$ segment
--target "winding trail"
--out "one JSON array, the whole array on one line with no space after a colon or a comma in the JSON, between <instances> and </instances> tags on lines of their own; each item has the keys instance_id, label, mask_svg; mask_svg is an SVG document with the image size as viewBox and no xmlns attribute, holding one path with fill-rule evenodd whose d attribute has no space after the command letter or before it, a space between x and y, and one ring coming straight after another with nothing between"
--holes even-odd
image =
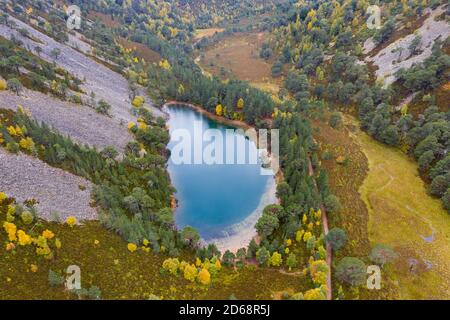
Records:
<instances>
[{"instance_id":1,"label":"winding trail","mask_svg":"<svg viewBox=\"0 0 450 320\"><path fill-rule=\"evenodd\" d=\"M332 300L332 281L331 277L332 257L332 248L331 246L327 241L326 246L326 253L327 251L326 261L328 266L327 281L327 300ZM328 222L328 218L327 213L325 208L322 203L320 207L321 211L322 223L325 237L327 235L329 231ZM308 156L308 163L309 173L310 177L314 177L314 171L311 160ZM314 179L313 179L316 190L319 191L316 180Z\"/></svg>"},{"instance_id":2,"label":"winding trail","mask_svg":"<svg viewBox=\"0 0 450 320\"><path fill-rule=\"evenodd\" d=\"M386 146L376 141L361 130L357 129L351 136L361 147L369 162L369 172L360 189L360 194L368 209L369 215L368 231L371 245L381 243L389 245L398 253L399 257L392 265L392 276L398 284L398 291L402 299L450 299L450 217L443 207L439 199L433 198L428 194L424 183L418 174L417 163L397 149ZM345 120L359 128L357 121L353 118L346 116ZM412 260L418 266L411 269Z\"/></svg>"},{"instance_id":3,"label":"winding trail","mask_svg":"<svg viewBox=\"0 0 450 320\"><path fill-rule=\"evenodd\" d=\"M423 221L429 228L433 238L437 231L437 230L429 219L422 215L416 210L412 208L408 205L405 205L398 201L394 201L400 206L405 206L403 207L412 213L419 219ZM386 169L384 164L380 164L376 167L377 171L378 169L382 170L385 174L385 175L389 177L389 181L385 184L383 185L373 192L375 194L379 194L392 185L395 181L395 177L387 170ZM410 196L415 196L415 195L411 193Z\"/></svg>"}]
</instances>

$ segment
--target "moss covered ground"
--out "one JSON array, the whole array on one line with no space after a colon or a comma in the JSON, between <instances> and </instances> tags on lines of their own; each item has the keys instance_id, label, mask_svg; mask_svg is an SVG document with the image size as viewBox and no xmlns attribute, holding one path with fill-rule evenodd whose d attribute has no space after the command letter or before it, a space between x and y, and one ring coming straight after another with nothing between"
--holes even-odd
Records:
<instances>
[{"instance_id":1,"label":"moss covered ground","mask_svg":"<svg viewBox=\"0 0 450 320\"><path fill-rule=\"evenodd\" d=\"M101 299L148 299L154 295L164 299L227 299L232 295L239 299L272 299L281 298L283 292L293 292L305 291L312 286L310 278L297 270L290 273L276 268L262 268L249 264L241 269L222 267L217 276L212 278L211 284L207 286L187 281L181 276L173 276L161 271L161 267L164 260L169 257L164 254L156 254L148 252L141 247L133 253L129 251L126 243L121 237L106 229L97 222L88 222L71 227L66 223L47 222L39 220L25 226L18 215L13 222L19 230L23 230L35 239L46 230L50 230L55 236L47 241L52 251L51 257L47 258L36 253L36 246L32 244L22 246L17 243L15 249L7 251L6 247L10 242L3 226L6 219L6 213L11 200L3 200L0 206L0 220L1 224L0 237L0 299L78 299L77 295L66 290L63 285L54 287L49 284L48 275L50 269L63 277L69 265L78 265L81 270L81 286L86 289L96 285L101 291ZM195 259L192 253L182 252L180 259L193 263ZM60 250L55 247L56 238L61 242Z\"/></svg>"}]
</instances>

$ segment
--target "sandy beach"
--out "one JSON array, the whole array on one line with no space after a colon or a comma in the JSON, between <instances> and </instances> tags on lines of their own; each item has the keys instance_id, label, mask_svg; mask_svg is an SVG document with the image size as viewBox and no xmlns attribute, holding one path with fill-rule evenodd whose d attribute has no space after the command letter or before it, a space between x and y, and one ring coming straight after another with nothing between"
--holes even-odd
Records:
<instances>
[{"instance_id":1,"label":"sandy beach","mask_svg":"<svg viewBox=\"0 0 450 320\"><path fill-rule=\"evenodd\" d=\"M242 222L235 224L223 231L229 235L220 238L210 239L206 242L207 244L212 243L216 244L217 248L223 253L227 250L236 253L239 248L247 247L251 240L257 236L255 225L261 216L264 209L267 205L278 203L278 200L276 196L276 182L274 178L268 180L266 187L266 190L261 199L256 209L245 219Z\"/></svg>"},{"instance_id":2,"label":"sandy beach","mask_svg":"<svg viewBox=\"0 0 450 320\"><path fill-rule=\"evenodd\" d=\"M264 209L267 205L280 203L276 196L276 190L277 182L279 182L281 171L278 171L276 176L274 176L267 181L266 189L260 200L259 204L252 213L247 216L244 220L228 227L224 230L222 232L225 236L206 240L201 239L201 245L207 245L211 243L215 243L217 247L223 254L227 249L235 254L239 248L247 247L251 240L257 237L257 232L255 228L255 225L261 216ZM187 107L192 109L219 123L246 130L255 128L243 121L232 120L221 117L207 111L201 107L193 104L175 101L167 101L163 106L162 110L172 105L178 105ZM176 201L172 203L174 209L177 207ZM271 169L262 169L266 171Z\"/></svg>"}]
</instances>

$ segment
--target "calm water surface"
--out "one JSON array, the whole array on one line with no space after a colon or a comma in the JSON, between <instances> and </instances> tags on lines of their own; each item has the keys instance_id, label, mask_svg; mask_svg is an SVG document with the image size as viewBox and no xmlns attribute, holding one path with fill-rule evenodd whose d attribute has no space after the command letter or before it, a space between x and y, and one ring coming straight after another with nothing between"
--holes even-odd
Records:
<instances>
[{"instance_id":1,"label":"calm water surface","mask_svg":"<svg viewBox=\"0 0 450 320\"><path fill-rule=\"evenodd\" d=\"M179 205L175 212L176 225L180 228L188 225L197 229L204 240L214 239L224 237L239 231L237 226L250 216L254 214L263 197L267 196L267 190L269 185L273 184L273 176L261 175L259 164L235 164L177 164L176 154L172 153L168 166L169 171L173 184L177 190L176 197ZM219 129L225 138L225 130L233 128L216 122L190 108L183 106L170 106L165 108L170 116L168 123L171 134L171 140L168 148L173 151L175 146L181 141L175 141L174 130L184 129L194 138L194 127L197 122L197 128L201 127L203 132L207 129ZM255 143L245 138L246 157L257 155L257 150ZM231 136L235 139L239 136L239 132L234 132ZM203 141L203 150L211 142ZM190 149L194 155L194 146ZM238 144L235 143L235 152Z\"/></svg>"}]
</instances>

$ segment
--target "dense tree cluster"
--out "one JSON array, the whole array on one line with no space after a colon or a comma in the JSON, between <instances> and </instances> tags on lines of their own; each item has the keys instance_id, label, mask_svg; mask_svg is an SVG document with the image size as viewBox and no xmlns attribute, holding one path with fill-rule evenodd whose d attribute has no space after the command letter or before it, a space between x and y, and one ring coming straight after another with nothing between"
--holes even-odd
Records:
<instances>
[{"instance_id":1,"label":"dense tree cluster","mask_svg":"<svg viewBox=\"0 0 450 320\"><path fill-rule=\"evenodd\" d=\"M363 54L362 46L364 41L371 36L377 46L384 46L391 41L398 27L408 23L407 19L419 19L424 12L425 7L435 8L443 2L437 1L410 2L407 7L401 2L382 3L383 12L390 12L390 16L383 23L383 28L370 30L365 27L367 3L351 1L305 1L300 4L288 6L280 6L271 23L272 34L276 40L271 42L274 53L279 56L279 61L289 62L295 68L289 72L285 80L284 86L299 103L298 111L310 111L316 101L322 100L330 106L349 111L357 110L363 129L376 139L389 145L402 147L418 160L421 172L430 180L430 193L441 198L448 209L448 179L441 173L431 173L435 165L444 166L448 148L448 105L435 106L435 92L448 81L448 71L450 67L450 58L448 54L449 39L441 39L435 42L432 51L432 55L423 62L397 72L394 86L385 87L371 79L368 66L361 62ZM403 106L401 111L393 103L399 103L394 91L420 96L429 107L416 118L410 113L407 106ZM419 53L420 37L415 37L408 47L411 56ZM333 114L329 125L336 126L340 124L337 114Z\"/></svg>"},{"instance_id":2,"label":"dense tree cluster","mask_svg":"<svg viewBox=\"0 0 450 320\"><path fill-rule=\"evenodd\" d=\"M189 228L179 231L175 228L173 215L170 205L170 197L173 192L166 168L167 155L166 146L169 136L163 122L157 121L143 108L140 115L145 121L146 126L135 126L131 128L137 140L129 143L122 160L117 159L118 154L111 146L99 152L92 148L74 143L70 139L53 132L48 126L36 122L20 112L12 116L6 112L9 120L1 125L0 130L2 143L11 151L18 151L19 147L28 152L33 153L47 163L88 179L95 184L94 198L102 210L101 219L105 226L118 232L130 243L140 243L146 238L155 252L164 251L177 256L179 249L187 247L193 248L197 245L199 237L195 230ZM30 144L22 143L24 136L30 138Z\"/></svg>"},{"instance_id":3,"label":"dense tree cluster","mask_svg":"<svg viewBox=\"0 0 450 320\"><path fill-rule=\"evenodd\" d=\"M205 76L192 60L190 54L192 49L187 40L192 36L198 16L189 16L189 11L182 12L176 3L156 2L143 6L139 0L105 5L100 2L71 1L81 6L83 12L98 11L125 23L115 28L106 28L98 20L91 26L84 25L85 35L96 43L104 56L120 66L129 68L127 75L130 79L130 87L148 82L150 90L159 94L160 99L173 99L197 104L224 117L241 120L263 127L275 108L275 104L269 95L253 88L245 82L234 80L224 83L218 79ZM178 243L195 247L199 235L193 230L184 230L179 234L174 232L172 212L166 207L170 190L167 179L167 173L163 170L167 135L153 120L148 120L149 127L145 132L137 126L130 126L138 141L128 144L125 158L120 162L116 160L114 150L92 151L80 161L77 147L70 147L73 143L65 141L46 143L46 161L92 180L99 185L95 195L99 204L109 212L104 219L106 225L122 234L131 242L138 242L144 237L157 247L170 251L175 251ZM297 114L291 118L276 120L275 127L282 129L282 152L287 152L282 161L287 174L285 192L279 187L280 196L285 207L281 207L280 216L276 216L278 225L272 230L262 223L261 227L269 238L274 232L294 235L298 228L298 220L302 211L317 208L322 200L314 187L314 178L308 174L307 159L312 145L309 124ZM129 57L127 52L115 43L115 36L121 36L142 44L159 53L163 60L157 65L147 65ZM220 254L214 246L201 249L197 254L210 258ZM124 173L133 180L132 175L136 169L136 181L130 184L120 180ZM144 157L140 157L140 143L144 143L148 152ZM99 103L100 111L107 112L108 106ZM146 170L144 177L137 178L138 170ZM250 246L247 255L256 254L256 249ZM104 181L104 170L112 177ZM145 81L139 81L145 69ZM164 194L149 194L158 190ZM126 191L118 187L120 181ZM134 102L137 97L134 93L131 97ZM96 164L86 168L91 161ZM278 260L276 255L273 259L276 265ZM39 132L45 138L48 133ZM233 6L242 4L234 1ZM252 11L264 8L259 6ZM44 132L50 130L44 126ZM36 144L45 144L41 140ZM149 191L144 186L151 187ZM146 221L152 221L148 226Z\"/></svg>"},{"instance_id":4,"label":"dense tree cluster","mask_svg":"<svg viewBox=\"0 0 450 320\"><path fill-rule=\"evenodd\" d=\"M409 112L406 105L399 115L389 103L383 101L391 101L392 92L374 87L365 91L359 109L362 126L374 137L379 140L391 145L404 145L412 156L417 159L420 171L431 179L430 194L442 198L445 207L449 210L448 204L445 203L445 195L450 185L448 174L449 170L448 163L448 155L450 131L450 111L442 111L431 101L424 100L429 106L415 119ZM438 43L434 46L432 55L424 61L423 65L418 65L406 70L399 70L399 84L411 92L427 97L423 94L429 92L445 83L446 79L445 73L450 69L450 56L444 53Z\"/></svg>"}]
</instances>

